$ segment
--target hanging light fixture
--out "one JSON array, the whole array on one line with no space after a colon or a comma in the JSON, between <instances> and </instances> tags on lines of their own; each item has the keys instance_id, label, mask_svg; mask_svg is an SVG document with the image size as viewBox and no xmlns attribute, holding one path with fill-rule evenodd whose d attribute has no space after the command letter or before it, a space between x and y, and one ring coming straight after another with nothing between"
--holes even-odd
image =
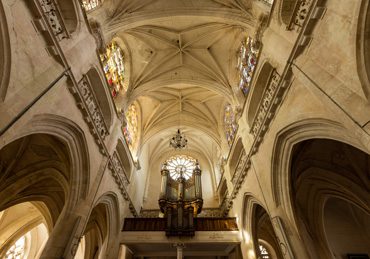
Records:
<instances>
[{"instance_id":1,"label":"hanging light fixture","mask_svg":"<svg viewBox=\"0 0 370 259\"><path fill-rule=\"evenodd\" d=\"M175 149L182 149L186 147L187 145L187 140L184 135L184 134L180 132L180 129L178 129L176 134L170 139L170 146L171 146Z\"/></svg>"}]
</instances>

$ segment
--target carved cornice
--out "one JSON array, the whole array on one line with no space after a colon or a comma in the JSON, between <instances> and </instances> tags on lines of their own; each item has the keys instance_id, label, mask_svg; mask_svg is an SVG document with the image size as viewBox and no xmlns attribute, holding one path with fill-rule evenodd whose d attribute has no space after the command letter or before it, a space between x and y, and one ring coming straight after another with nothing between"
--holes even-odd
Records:
<instances>
[{"instance_id":1,"label":"carved cornice","mask_svg":"<svg viewBox=\"0 0 370 259\"><path fill-rule=\"evenodd\" d=\"M136 210L127 190L128 182L124 175L124 173L122 174L113 157L116 152L116 150L111 157L108 163L108 168L109 168L114 179L124 199L129 202L129 208L131 212L134 217L138 217L139 215L136 211Z\"/></svg>"},{"instance_id":2,"label":"carved cornice","mask_svg":"<svg viewBox=\"0 0 370 259\"><path fill-rule=\"evenodd\" d=\"M124 169L123 165L119 156L117 152L118 151L114 151L112 156L111 158L112 162L112 166L113 166L115 171L120 175L125 185L126 188L130 182L126 172Z\"/></svg>"},{"instance_id":3,"label":"carved cornice","mask_svg":"<svg viewBox=\"0 0 370 259\"><path fill-rule=\"evenodd\" d=\"M269 81L268 86L265 90L261 101L258 108L257 113L252 124L251 131L252 135L254 136L254 140L248 154L241 156L236 170L233 176L232 180L234 187L231 195L231 199L235 199L244 181L248 171L251 165L251 157L257 152L260 145L276 113L282 102L283 96L287 89L290 84L290 75L292 74L287 74L286 80L282 80L279 74L274 70L272 71ZM231 203L230 207L233 205Z\"/></svg>"},{"instance_id":4,"label":"carved cornice","mask_svg":"<svg viewBox=\"0 0 370 259\"><path fill-rule=\"evenodd\" d=\"M85 74L80 82L79 82L77 87L74 85L70 85L69 89L73 95L77 103L77 105L81 111L85 120L89 127L90 131L94 137L99 147L100 152L104 155L107 155L105 146L104 145L104 141L105 137L109 134L108 128L106 124L100 107L94 93L89 80Z\"/></svg>"}]
</instances>

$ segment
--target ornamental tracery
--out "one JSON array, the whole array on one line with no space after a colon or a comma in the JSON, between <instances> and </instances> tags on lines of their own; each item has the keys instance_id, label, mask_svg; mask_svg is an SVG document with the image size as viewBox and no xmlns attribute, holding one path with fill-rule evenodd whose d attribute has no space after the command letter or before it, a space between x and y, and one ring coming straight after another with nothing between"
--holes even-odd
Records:
<instances>
[{"instance_id":1,"label":"ornamental tracery","mask_svg":"<svg viewBox=\"0 0 370 259\"><path fill-rule=\"evenodd\" d=\"M120 94L124 94L127 90L127 86L124 85L125 72L124 63L124 55L122 50L116 42L112 41L106 48L105 53L99 55L102 63L104 72L113 98L117 97Z\"/></svg>"},{"instance_id":2,"label":"ornamental tracery","mask_svg":"<svg viewBox=\"0 0 370 259\"><path fill-rule=\"evenodd\" d=\"M269 253L265 246L264 246L261 244L259 244L259 248L261 257L263 259L269 259L271 258Z\"/></svg>"},{"instance_id":3,"label":"ornamental tracery","mask_svg":"<svg viewBox=\"0 0 370 259\"><path fill-rule=\"evenodd\" d=\"M239 52L238 63L239 83L239 87L242 91L245 96L249 93L252 79L257 64L259 52L259 47L256 41L253 38L249 37L246 40L242 41Z\"/></svg>"},{"instance_id":4,"label":"ornamental tracery","mask_svg":"<svg viewBox=\"0 0 370 259\"><path fill-rule=\"evenodd\" d=\"M181 176L185 178L185 180L187 180L191 178L196 165L196 160L193 158L189 156L183 155L178 155L172 157L167 160L167 169L169 170L170 176L172 179L177 180Z\"/></svg>"}]
</instances>

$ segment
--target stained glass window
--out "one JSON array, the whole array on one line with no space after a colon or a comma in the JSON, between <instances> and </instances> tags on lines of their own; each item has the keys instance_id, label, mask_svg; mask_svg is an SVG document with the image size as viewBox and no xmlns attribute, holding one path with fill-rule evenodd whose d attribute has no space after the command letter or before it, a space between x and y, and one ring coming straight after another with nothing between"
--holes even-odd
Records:
<instances>
[{"instance_id":1,"label":"stained glass window","mask_svg":"<svg viewBox=\"0 0 370 259\"><path fill-rule=\"evenodd\" d=\"M254 72L256 67L258 58L259 50L256 46L257 45L254 40L250 37L249 37L244 41L242 43L240 49L238 61L239 79L239 86L242 91L245 95L247 95L249 91L252 78Z\"/></svg>"},{"instance_id":2,"label":"stained glass window","mask_svg":"<svg viewBox=\"0 0 370 259\"><path fill-rule=\"evenodd\" d=\"M17 240L9 249L6 253L5 258L6 259L21 259L24 257L25 243L26 240L25 236L23 236Z\"/></svg>"},{"instance_id":3,"label":"stained glass window","mask_svg":"<svg viewBox=\"0 0 370 259\"><path fill-rule=\"evenodd\" d=\"M183 155L178 155L172 157L167 160L167 168L169 171L170 175L172 179L176 180L180 177L181 173L182 175L185 179L186 180L190 179L192 175L195 168L196 162L196 160L189 156Z\"/></svg>"},{"instance_id":4,"label":"stained glass window","mask_svg":"<svg viewBox=\"0 0 370 259\"><path fill-rule=\"evenodd\" d=\"M82 3L83 7L86 11L90 11L96 8L100 5L101 1L99 0L83 0Z\"/></svg>"},{"instance_id":5,"label":"stained glass window","mask_svg":"<svg viewBox=\"0 0 370 259\"><path fill-rule=\"evenodd\" d=\"M224 115L224 122L226 138L228 145L231 146L233 142L238 126L236 122L236 117L235 112L231 105L229 104L225 106Z\"/></svg>"},{"instance_id":6,"label":"stained glass window","mask_svg":"<svg viewBox=\"0 0 370 259\"><path fill-rule=\"evenodd\" d=\"M125 115L126 117L127 124L123 129L124 136L129 147L131 152L136 145L136 144L138 137L138 117L137 110L136 106L133 104L131 105L130 105Z\"/></svg>"},{"instance_id":7,"label":"stained glass window","mask_svg":"<svg viewBox=\"0 0 370 259\"><path fill-rule=\"evenodd\" d=\"M112 96L115 97L120 93L124 94L127 90L125 85L124 87L124 75L125 71L124 66L124 57L123 53L121 49L114 40L112 43L107 46L105 53L100 55L101 60L103 65L103 69L105 73L111 92Z\"/></svg>"},{"instance_id":8,"label":"stained glass window","mask_svg":"<svg viewBox=\"0 0 370 259\"><path fill-rule=\"evenodd\" d=\"M259 244L260 254L262 259L269 259L271 258L269 254L267 249L261 244Z\"/></svg>"}]
</instances>

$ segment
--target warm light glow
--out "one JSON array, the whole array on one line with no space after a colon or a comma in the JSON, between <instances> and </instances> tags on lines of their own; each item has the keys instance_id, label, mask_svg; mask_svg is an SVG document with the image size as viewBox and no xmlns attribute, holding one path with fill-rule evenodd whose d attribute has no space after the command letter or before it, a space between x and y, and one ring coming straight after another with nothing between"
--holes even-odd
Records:
<instances>
[{"instance_id":1,"label":"warm light glow","mask_svg":"<svg viewBox=\"0 0 370 259\"><path fill-rule=\"evenodd\" d=\"M101 60L103 65L103 69L109 85L113 98L117 97L119 93L124 93L128 90L124 85L124 75L125 71L124 66L124 57L123 53L121 49L116 42L113 42L106 47L106 52L100 55Z\"/></svg>"},{"instance_id":2,"label":"warm light glow","mask_svg":"<svg viewBox=\"0 0 370 259\"><path fill-rule=\"evenodd\" d=\"M125 115L126 117L127 125L123 128L123 132L126 142L128 145L131 152L133 152L133 150L136 146L138 138L138 118L137 109L136 107L133 103L128 109Z\"/></svg>"},{"instance_id":3,"label":"warm light glow","mask_svg":"<svg viewBox=\"0 0 370 259\"><path fill-rule=\"evenodd\" d=\"M249 233L245 231L243 231L244 240L246 244L249 244L251 240L251 237Z\"/></svg>"},{"instance_id":4,"label":"warm light glow","mask_svg":"<svg viewBox=\"0 0 370 259\"><path fill-rule=\"evenodd\" d=\"M196 164L196 160L193 158L189 156L182 155L178 155L173 157L172 157L167 160L167 168L169 171L170 175L172 179L176 180L180 177L181 173L182 175L187 181L191 177L195 168Z\"/></svg>"},{"instance_id":5,"label":"warm light glow","mask_svg":"<svg viewBox=\"0 0 370 259\"><path fill-rule=\"evenodd\" d=\"M25 242L26 240L25 236L23 236L17 240L8 250L5 256L5 259L19 259L23 258L24 254L25 246Z\"/></svg>"},{"instance_id":6,"label":"warm light glow","mask_svg":"<svg viewBox=\"0 0 370 259\"><path fill-rule=\"evenodd\" d=\"M251 259L255 258L256 256L255 255L255 251L254 253L253 249L250 249L248 252L248 258Z\"/></svg>"},{"instance_id":7,"label":"warm light glow","mask_svg":"<svg viewBox=\"0 0 370 259\"><path fill-rule=\"evenodd\" d=\"M101 1L99 0L83 0L82 3L83 7L86 11L90 11L95 9L100 5Z\"/></svg>"}]
</instances>

